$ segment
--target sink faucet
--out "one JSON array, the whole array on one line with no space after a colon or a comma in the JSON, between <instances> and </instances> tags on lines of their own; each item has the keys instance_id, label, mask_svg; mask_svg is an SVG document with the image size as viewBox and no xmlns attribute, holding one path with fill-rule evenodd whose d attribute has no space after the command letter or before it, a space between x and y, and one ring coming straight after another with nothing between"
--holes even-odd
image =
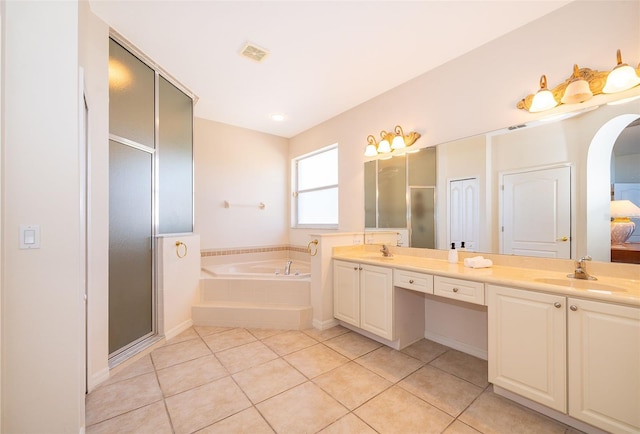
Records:
<instances>
[{"instance_id":1,"label":"sink faucet","mask_svg":"<svg viewBox=\"0 0 640 434\"><path fill-rule=\"evenodd\" d=\"M290 275L290 268L293 261L292 260L288 260L285 266L284 273L284 275Z\"/></svg>"},{"instance_id":2,"label":"sink faucet","mask_svg":"<svg viewBox=\"0 0 640 434\"><path fill-rule=\"evenodd\" d=\"M387 246L384 244L383 244L381 249L380 250L381 253L382 251L383 257L391 257L393 256L390 251L389 251Z\"/></svg>"},{"instance_id":3,"label":"sink faucet","mask_svg":"<svg viewBox=\"0 0 640 434\"><path fill-rule=\"evenodd\" d=\"M576 267L574 273L567 275L567 277L584 280L597 280L597 278L591 276L587 273L585 261L590 261L593 259L589 256L586 256L577 261L576 262Z\"/></svg>"}]
</instances>

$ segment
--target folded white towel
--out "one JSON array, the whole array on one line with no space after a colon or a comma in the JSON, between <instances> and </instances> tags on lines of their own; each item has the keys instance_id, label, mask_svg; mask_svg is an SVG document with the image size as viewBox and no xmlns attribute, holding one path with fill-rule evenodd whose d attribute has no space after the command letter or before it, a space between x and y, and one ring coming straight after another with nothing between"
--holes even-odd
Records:
<instances>
[{"instance_id":1,"label":"folded white towel","mask_svg":"<svg viewBox=\"0 0 640 434\"><path fill-rule=\"evenodd\" d=\"M487 268L492 266L493 265L491 260L490 259L486 259L482 256L475 256L477 257L465 258L464 261L464 266L471 268Z\"/></svg>"}]
</instances>

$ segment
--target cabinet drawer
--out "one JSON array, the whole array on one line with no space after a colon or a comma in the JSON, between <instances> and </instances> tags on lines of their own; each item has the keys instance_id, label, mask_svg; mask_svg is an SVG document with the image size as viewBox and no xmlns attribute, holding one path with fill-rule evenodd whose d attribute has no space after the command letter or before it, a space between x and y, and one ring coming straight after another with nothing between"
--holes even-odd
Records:
<instances>
[{"instance_id":1,"label":"cabinet drawer","mask_svg":"<svg viewBox=\"0 0 640 434\"><path fill-rule=\"evenodd\" d=\"M472 303L483 305L485 304L484 284L483 283L444 277L438 276L434 276L434 295L450 298Z\"/></svg>"},{"instance_id":2,"label":"cabinet drawer","mask_svg":"<svg viewBox=\"0 0 640 434\"><path fill-rule=\"evenodd\" d=\"M429 294L433 294L433 276L431 275L402 270L394 269L393 282L394 280L394 286L408 289Z\"/></svg>"}]
</instances>

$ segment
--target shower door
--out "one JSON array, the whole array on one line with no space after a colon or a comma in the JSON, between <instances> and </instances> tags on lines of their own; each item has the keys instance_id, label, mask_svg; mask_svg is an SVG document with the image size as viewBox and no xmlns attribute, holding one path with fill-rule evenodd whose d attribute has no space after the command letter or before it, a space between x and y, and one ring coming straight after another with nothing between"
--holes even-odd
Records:
<instances>
[{"instance_id":1,"label":"shower door","mask_svg":"<svg viewBox=\"0 0 640 434\"><path fill-rule=\"evenodd\" d=\"M109 168L109 354L111 367L125 359L149 338L157 335L154 274L154 183L155 163L156 75L154 71L115 41L110 40L109 73L109 113L110 119Z\"/></svg>"}]
</instances>

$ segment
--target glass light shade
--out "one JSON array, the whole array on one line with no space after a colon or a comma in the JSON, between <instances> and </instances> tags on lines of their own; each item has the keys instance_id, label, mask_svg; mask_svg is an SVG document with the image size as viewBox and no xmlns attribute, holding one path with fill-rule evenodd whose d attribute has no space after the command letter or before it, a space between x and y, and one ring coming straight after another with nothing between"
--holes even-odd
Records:
<instances>
[{"instance_id":1,"label":"glass light shade","mask_svg":"<svg viewBox=\"0 0 640 434\"><path fill-rule=\"evenodd\" d=\"M583 79L575 79L577 80L572 80L566 88L563 96L560 101L565 104L581 103L591 98L593 94L591 90L587 81Z\"/></svg>"},{"instance_id":2,"label":"glass light shade","mask_svg":"<svg viewBox=\"0 0 640 434\"><path fill-rule=\"evenodd\" d=\"M380 153L387 153L391 152L391 147L388 141L389 140L383 139L378 145L377 151Z\"/></svg>"},{"instance_id":3,"label":"glass light shade","mask_svg":"<svg viewBox=\"0 0 640 434\"><path fill-rule=\"evenodd\" d=\"M615 200L610 202L610 211L611 217L615 218L619 218L640 217L640 208L633 203L629 200Z\"/></svg>"},{"instance_id":4,"label":"glass light shade","mask_svg":"<svg viewBox=\"0 0 640 434\"><path fill-rule=\"evenodd\" d=\"M368 144L366 147L364 155L368 157L373 157L377 155L378 153L375 145L371 144Z\"/></svg>"},{"instance_id":5,"label":"glass light shade","mask_svg":"<svg viewBox=\"0 0 640 434\"><path fill-rule=\"evenodd\" d=\"M534 95L529 111L533 113L534 112L539 112L547 110L552 108L558 105L558 103L555 99L551 91L545 89L541 89Z\"/></svg>"},{"instance_id":6,"label":"glass light shade","mask_svg":"<svg viewBox=\"0 0 640 434\"><path fill-rule=\"evenodd\" d=\"M406 145L402 136L398 135L395 135L393 139L391 146L392 149L402 149L406 147Z\"/></svg>"},{"instance_id":7,"label":"glass light shade","mask_svg":"<svg viewBox=\"0 0 640 434\"><path fill-rule=\"evenodd\" d=\"M640 83L640 79L633 67L623 64L615 67L608 75L606 83L602 91L604 93L614 93L623 91L634 87Z\"/></svg>"}]
</instances>

